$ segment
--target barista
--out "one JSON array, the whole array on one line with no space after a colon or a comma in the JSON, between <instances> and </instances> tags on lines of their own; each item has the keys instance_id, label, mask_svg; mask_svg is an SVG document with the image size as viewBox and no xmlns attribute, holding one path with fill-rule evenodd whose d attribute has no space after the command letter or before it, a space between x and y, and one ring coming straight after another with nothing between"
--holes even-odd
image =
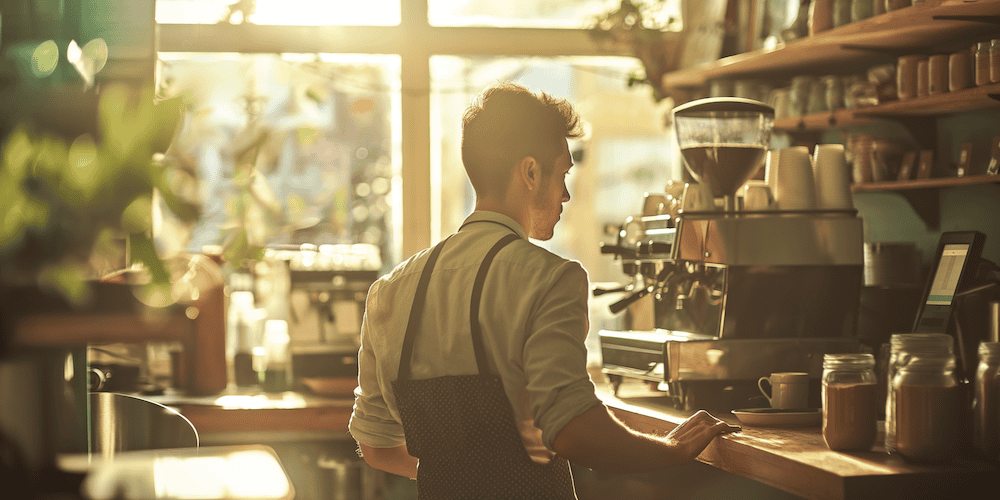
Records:
<instances>
[{"instance_id":1,"label":"barista","mask_svg":"<svg viewBox=\"0 0 1000 500\"><path fill-rule=\"evenodd\" d=\"M463 121L462 159L477 196L476 210L457 232L435 247L419 253L376 282L368 293L359 360L359 384L350 429L368 465L417 480L419 498L576 498L567 460L595 470L614 472L645 472L685 463L697 456L716 436L735 428L701 410L665 436L640 433L623 426L598 399L586 368L588 277L578 262L564 259L527 241L550 239L569 194L564 180L573 166L566 139L580 136L579 117L566 101L504 82L486 89L466 111Z\"/></svg>"}]
</instances>

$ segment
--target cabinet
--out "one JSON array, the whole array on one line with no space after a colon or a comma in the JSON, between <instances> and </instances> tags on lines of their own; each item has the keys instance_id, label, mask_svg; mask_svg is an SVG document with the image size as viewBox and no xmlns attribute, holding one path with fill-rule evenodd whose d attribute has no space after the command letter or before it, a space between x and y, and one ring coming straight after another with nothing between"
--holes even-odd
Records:
<instances>
[{"instance_id":1,"label":"cabinet","mask_svg":"<svg viewBox=\"0 0 1000 500\"><path fill-rule=\"evenodd\" d=\"M794 76L802 74L821 75L858 73L876 65L894 63L899 56L909 54L949 53L968 48L974 43L1000 37L1000 1L928 0L768 49L764 49L726 57L710 63L665 74L661 82L664 92L680 102L697 97L709 82L716 79L761 79L779 86L786 84ZM926 149L937 148L937 122L945 116L1000 108L1000 82L987 85L900 101L890 101L874 106L781 119L774 122L775 130L814 140L826 132L895 122L908 129L919 143L929 145ZM1000 183L1000 175L970 175L963 177L950 177L855 184L852 188L855 193L894 191L905 197L928 226L935 229L940 221L937 189L948 187Z\"/></svg>"}]
</instances>

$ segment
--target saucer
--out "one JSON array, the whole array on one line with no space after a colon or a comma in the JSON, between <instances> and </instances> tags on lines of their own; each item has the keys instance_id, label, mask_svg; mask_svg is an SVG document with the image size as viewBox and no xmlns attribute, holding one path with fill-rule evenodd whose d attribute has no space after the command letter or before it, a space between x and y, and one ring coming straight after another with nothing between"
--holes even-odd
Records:
<instances>
[{"instance_id":1,"label":"saucer","mask_svg":"<svg viewBox=\"0 0 1000 500\"><path fill-rule=\"evenodd\" d=\"M817 408L795 409L756 408L754 409L744 409L732 410L733 414L745 425L763 427L808 427L822 425L822 410Z\"/></svg>"}]
</instances>

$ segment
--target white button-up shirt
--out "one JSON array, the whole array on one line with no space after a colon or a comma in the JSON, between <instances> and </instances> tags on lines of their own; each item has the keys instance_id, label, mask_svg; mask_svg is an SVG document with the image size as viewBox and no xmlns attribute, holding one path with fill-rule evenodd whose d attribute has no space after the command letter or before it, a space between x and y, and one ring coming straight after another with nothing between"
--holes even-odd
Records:
<instances>
[{"instance_id":1,"label":"white button-up shirt","mask_svg":"<svg viewBox=\"0 0 1000 500\"><path fill-rule=\"evenodd\" d=\"M564 259L528 241L524 229L511 218L494 212L476 211L466 221L466 225L445 244L430 280L423 318L415 341L411 367L413 380L478 373L469 327L469 310L474 278L486 253L498 240L514 231L522 238L509 244L494 259L485 282L479 317L491 370L501 376L527 451L536 462L547 462L553 456L552 441L565 424L594 405L600 403L586 369L589 283L587 273L578 262ZM415 255L375 282L368 291L359 356L359 384L349 430L359 443L378 448L396 447L406 443L391 384L397 378L402 342L420 274L429 256L429 249Z\"/></svg>"}]
</instances>

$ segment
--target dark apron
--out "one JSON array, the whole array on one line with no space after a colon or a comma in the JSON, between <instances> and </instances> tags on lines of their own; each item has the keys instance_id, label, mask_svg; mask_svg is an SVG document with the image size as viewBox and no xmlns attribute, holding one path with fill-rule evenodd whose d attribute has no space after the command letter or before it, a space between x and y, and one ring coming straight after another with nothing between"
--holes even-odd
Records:
<instances>
[{"instance_id":1,"label":"dark apron","mask_svg":"<svg viewBox=\"0 0 1000 500\"><path fill-rule=\"evenodd\" d=\"M435 246L422 272L410 314L403 344L398 377L392 384L410 455L418 458L417 481L418 500L453 499L576 499L569 463L558 456L545 465L531 460L515 423L512 409L499 376L490 373L478 317L483 285L492 260L500 249L520 237L513 234L505 237L492 247L483 260L475 280L471 303L471 333L479 374L411 380L410 364L414 341L420 322L431 272L447 239Z\"/></svg>"}]
</instances>

